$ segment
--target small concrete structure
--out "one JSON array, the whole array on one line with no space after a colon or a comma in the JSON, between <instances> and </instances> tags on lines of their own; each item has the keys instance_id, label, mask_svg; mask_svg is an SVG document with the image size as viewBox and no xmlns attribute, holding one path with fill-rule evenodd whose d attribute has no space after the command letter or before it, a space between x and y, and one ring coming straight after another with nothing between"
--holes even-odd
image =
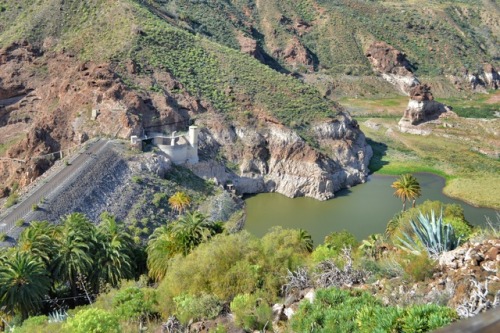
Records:
<instances>
[{"instance_id":1,"label":"small concrete structure","mask_svg":"<svg viewBox=\"0 0 500 333\"><path fill-rule=\"evenodd\" d=\"M152 139L152 143L165 153L174 164L182 164L187 163L194 164L199 162L198 151L198 142L199 128L196 126L190 126L187 134L182 134L176 135L177 132L174 132L169 136L159 133L149 133L149 135L143 137L131 136L130 140L132 145L136 145L140 141Z\"/></svg>"},{"instance_id":2,"label":"small concrete structure","mask_svg":"<svg viewBox=\"0 0 500 333\"><path fill-rule=\"evenodd\" d=\"M98 113L100 113L98 109L92 109L91 116L91 120L96 120L98 115L100 114Z\"/></svg>"}]
</instances>

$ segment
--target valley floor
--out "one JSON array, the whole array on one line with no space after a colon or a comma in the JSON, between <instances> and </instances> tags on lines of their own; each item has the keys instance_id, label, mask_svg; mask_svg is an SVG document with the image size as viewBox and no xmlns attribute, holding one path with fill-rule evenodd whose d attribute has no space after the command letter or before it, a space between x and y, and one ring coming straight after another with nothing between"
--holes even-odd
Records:
<instances>
[{"instance_id":1,"label":"valley floor","mask_svg":"<svg viewBox=\"0 0 500 333\"><path fill-rule=\"evenodd\" d=\"M500 150L500 118L448 118L433 124L424 125L432 130L432 134L425 136L401 133L398 129L398 122L406 104L407 97L398 97L393 99L371 100L352 99L341 102L357 119L374 150L374 156L369 167L372 171L383 174L400 174L406 172L431 172L445 177L448 180L443 192L449 196L461 199L474 205L500 209L500 184L499 180L500 170L499 154ZM480 109L483 105L487 108L496 107L495 99L500 95L498 92L490 96L483 96L472 101L460 100L453 101L463 109L472 108L472 102L476 103L475 108Z\"/></svg>"}]
</instances>

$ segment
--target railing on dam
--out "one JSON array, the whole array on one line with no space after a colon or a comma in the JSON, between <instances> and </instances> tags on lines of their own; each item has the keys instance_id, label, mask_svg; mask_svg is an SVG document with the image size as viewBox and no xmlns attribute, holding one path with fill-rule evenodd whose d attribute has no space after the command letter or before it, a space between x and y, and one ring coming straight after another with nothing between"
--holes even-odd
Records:
<instances>
[{"instance_id":1,"label":"railing on dam","mask_svg":"<svg viewBox=\"0 0 500 333\"><path fill-rule=\"evenodd\" d=\"M444 327L433 332L434 333L500 333L500 307L492 310L485 312L468 319L466 319L456 322L450 326Z\"/></svg>"}]
</instances>

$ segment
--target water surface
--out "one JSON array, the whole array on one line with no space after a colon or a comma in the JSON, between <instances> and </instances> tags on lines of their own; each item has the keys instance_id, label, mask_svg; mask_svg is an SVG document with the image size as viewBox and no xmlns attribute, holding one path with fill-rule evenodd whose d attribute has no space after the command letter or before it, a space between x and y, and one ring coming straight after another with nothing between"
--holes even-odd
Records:
<instances>
[{"instance_id":1,"label":"water surface","mask_svg":"<svg viewBox=\"0 0 500 333\"><path fill-rule=\"evenodd\" d=\"M394 215L402 209L402 201L393 196L394 189L389 186L398 178L394 176L371 175L368 182L337 193L335 198L327 201L319 201L309 198L298 198L292 199L276 193L267 193L251 196L246 199L247 218L245 226L246 230L259 237L263 236L271 227L279 225L288 228L301 228L307 230L313 237L315 245L323 242L325 236L334 231L348 230L355 235L358 239L362 239L373 233L383 233L387 223ZM442 192L446 180L433 174L419 173L415 175L421 186L422 195L417 201L417 205L427 200L437 200L447 203L457 203L463 207L466 219L473 225L486 225L485 215L495 221L495 211L491 209L474 207L464 202L445 196ZM411 206L410 202L407 206Z\"/></svg>"}]
</instances>

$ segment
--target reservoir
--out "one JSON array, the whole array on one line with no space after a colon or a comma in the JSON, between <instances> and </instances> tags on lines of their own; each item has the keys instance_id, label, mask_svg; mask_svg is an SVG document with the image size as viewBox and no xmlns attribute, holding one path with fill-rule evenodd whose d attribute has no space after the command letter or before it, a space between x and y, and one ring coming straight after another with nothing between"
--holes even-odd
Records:
<instances>
[{"instance_id":1,"label":"reservoir","mask_svg":"<svg viewBox=\"0 0 500 333\"><path fill-rule=\"evenodd\" d=\"M310 198L296 198L292 199L277 193L265 193L247 197L246 202L247 217L244 229L261 238L273 226L282 226L286 228L305 229L312 235L315 245L323 243L324 237L332 232L346 230L354 234L359 241L374 233L383 233L389 220L402 209L402 201L393 195L394 190L391 186L398 176L371 175L366 183L335 193L336 197L327 201L320 201ZM460 204L464 209L466 219L473 225L486 225L486 216L496 223L495 210L491 209L474 207L462 201L447 197L441 192L445 184L445 179L433 174L423 173L414 174L421 185L422 196L417 201L417 205L427 200L438 200L445 203L453 203ZM412 207L410 202L406 207Z\"/></svg>"}]
</instances>

